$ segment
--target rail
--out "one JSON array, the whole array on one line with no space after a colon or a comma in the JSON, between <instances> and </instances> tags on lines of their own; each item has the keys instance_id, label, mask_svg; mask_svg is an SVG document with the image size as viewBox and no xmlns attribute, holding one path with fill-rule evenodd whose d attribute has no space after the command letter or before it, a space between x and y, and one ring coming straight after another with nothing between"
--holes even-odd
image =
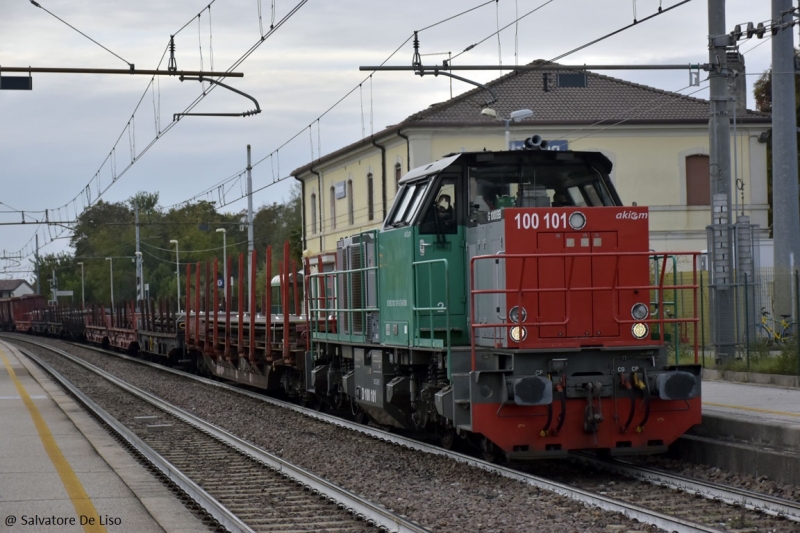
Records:
<instances>
[{"instance_id":1,"label":"rail","mask_svg":"<svg viewBox=\"0 0 800 533\"><path fill-rule=\"evenodd\" d=\"M52 351L107 380L128 393L197 428L243 454L266 465L298 483L316 491L339 504L353 514L364 518L389 531L400 533L431 533L427 529L372 502L260 448L200 418L114 376L84 361L65 352L46 345L33 343ZM253 531L195 483L197 490L188 485L189 491L179 484L190 496L207 497L197 501L223 525L231 531ZM190 483L195 484L173 467L165 474L172 480L184 478ZM43 368L47 366L36 357L32 356ZM69 387L75 388L65 380L61 383ZM151 454L145 454L149 461ZM24 351L26 355L31 356L30 352ZM112 422L117 422L107 414ZM79 390L74 389L78 394L82 394ZM47 372L56 372L49 368ZM134 440L139 438L132 434ZM156 452L151 453L160 458ZM93 402L84 396L88 402ZM170 467L169 463L162 459Z\"/></svg>"},{"instance_id":2,"label":"rail","mask_svg":"<svg viewBox=\"0 0 800 533\"><path fill-rule=\"evenodd\" d=\"M627 503L599 494L587 491L538 476L522 472L419 441L393 433L326 414L285 401L269 397L217 381L120 354L96 348L90 349L135 363L188 379L292 411L323 422L354 431L378 440L391 443L427 454L438 456L459 462L494 473L501 477L518 481L543 490L554 492L573 500L623 515L674 533L720 533L717 529L709 528L685 519ZM24 342L38 345L44 348L50 347L25 338ZM14 339L10 336L3 336L10 341Z\"/></svg>"}]
</instances>

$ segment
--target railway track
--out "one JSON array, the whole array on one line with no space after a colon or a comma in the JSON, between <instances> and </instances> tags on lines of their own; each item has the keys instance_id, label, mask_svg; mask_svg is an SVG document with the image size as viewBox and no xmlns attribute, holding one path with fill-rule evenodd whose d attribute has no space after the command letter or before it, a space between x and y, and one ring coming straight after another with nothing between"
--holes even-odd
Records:
<instances>
[{"instance_id":1,"label":"railway track","mask_svg":"<svg viewBox=\"0 0 800 533\"><path fill-rule=\"evenodd\" d=\"M496 465L375 429L357 424L213 381L121 356L138 364L150 365L160 371L191 378L198 382L297 412L315 419L414 450L447 457L494 474L545 490L554 492L585 504L620 513L644 523L669 531L715 532L720 531L762 531L787 532L797 530L800 519L800 510L795 503L731 487L713 484L662 472L648 472L639 466L618 464L611 474L584 476L581 465L569 467L555 475L547 474L547 479L514 469ZM596 459L581 456L580 461L593 463L593 467L608 471L613 463L598 463ZM643 485L635 478L659 485L668 485L672 489L659 489ZM565 478L563 482L553 481L552 477ZM706 499L698 498L693 495L703 495Z\"/></svg>"},{"instance_id":2,"label":"railway track","mask_svg":"<svg viewBox=\"0 0 800 533\"><path fill-rule=\"evenodd\" d=\"M362 497L340 488L309 472L262 450L177 407L170 404L64 352L58 354L77 366L69 371L69 380L36 355L22 350L65 388L96 417L102 421L186 493L224 528L233 533L256 533L262 531L324 531L333 533L385 531L411 533L428 533L426 529ZM77 381L92 391L92 399L69 381Z\"/></svg>"},{"instance_id":3,"label":"railway track","mask_svg":"<svg viewBox=\"0 0 800 533\"><path fill-rule=\"evenodd\" d=\"M689 478L659 469L650 468L634 464L625 460L600 458L582 454L576 456L576 460L590 465L599 470L614 473L714 501L760 513L797 523L800 523L800 503L736 487ZM800 524L794 527L800 529Z\"/></svg>"}]
</instances>

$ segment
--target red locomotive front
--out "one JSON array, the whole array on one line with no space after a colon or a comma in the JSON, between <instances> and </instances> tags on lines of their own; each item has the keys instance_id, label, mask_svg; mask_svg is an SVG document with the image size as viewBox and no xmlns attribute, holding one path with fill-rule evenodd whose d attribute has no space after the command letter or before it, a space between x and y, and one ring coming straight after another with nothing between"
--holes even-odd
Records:
<instances>
[{"instance_id":1,"label":"red locomotive front","mask_svg":"<svg viewBox=\"0 0 800 533\"><path fill-rule=\"evenodd\" d=\"M660 451L701 420L699 365L670 366L662 332L675 321L696 322L694 314L681 318L669 317L655 304L676 291L695 292L697 283L675 284L675 271L665 276L667 254L657 254L649 250L648 210L644 207L597 206L507 208L490 214L497 221L483 225L479 241L503 246L471 257L471 296L474 313L471 373L477 394L472 395L472 431L483 435L509 455L524 456L578 449L607 449L621 453ZM688 253L680 264L692 265L683 277L693 277L694 254Z\"/></svg>"}]
</instances>

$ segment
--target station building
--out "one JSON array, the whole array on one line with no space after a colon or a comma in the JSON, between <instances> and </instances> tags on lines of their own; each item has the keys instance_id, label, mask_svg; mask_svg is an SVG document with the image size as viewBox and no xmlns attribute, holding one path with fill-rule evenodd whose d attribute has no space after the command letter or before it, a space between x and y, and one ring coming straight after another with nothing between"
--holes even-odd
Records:
<instances>
[{"instance_id":1,"label":"station building","mask_svg":"<svg viewBox=\"0 0 800 533\"><path fill-rule=\"evenodd\" d=\"M8 298L34 294L34 289L27 281L19 279L12 279L8 280L0 280L0 298Z\"/></svg>"},{"instance_id":2,"label":"station building","mask_svg":"<svg viewBox=\"0 0 800 533\"><path fill-rule=\"evenodd\" d=\"M549 149L603 152L613 163L612 180L624 204L650 207L651 247L657 251L700 251L707 248L707 227L711 222L709 162L709 102L599 74L551 69L543 61L539 70L513 71L487 84L497 99L489 105L495 113L485 111L490 92L480 87L414 114L399 123L324 156L291 173L302 184L304 256L333 251L340 238L382 225L398 187L397 182L408 171L455 152L505 149L505 121L515 110L530 109L534 115L519 122L511 122L508 128L511 148L520 147L526 138L537 134L549 142ZM768 204L766 138L772 120L768 114L747 110L743 68L731 86L736 99L736 127L732 129L731 191L739 211L749 216L752 223L759 225L765 238L768 230Z\"/></svg>"}]
</instances>

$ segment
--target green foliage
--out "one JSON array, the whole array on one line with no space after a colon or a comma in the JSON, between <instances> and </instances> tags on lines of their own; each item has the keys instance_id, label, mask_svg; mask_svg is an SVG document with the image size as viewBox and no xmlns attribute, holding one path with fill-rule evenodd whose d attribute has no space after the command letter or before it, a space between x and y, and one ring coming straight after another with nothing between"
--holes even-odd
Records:
<instances>
[{"instance_id":1,"label":"green foliage","mask_svg":"<svg viewBox=\"0 0 800 533\"><path fill-rule=\"evenodd\" d=\"M124 202L111 203L100 201L79 216L70 243L75 250L74 254L47 255L40 258L40 269L45 295L49 289L48 279L55 268L60 290L74 290L73 304L81 304L81 268L79 262L83 262L86 302L111 302L111 275L113 263L114 297L115 303L136 298L135 263L136 239L135 210L138 205L140 239L145 283L149 285L150 297L175 301L177 293L176 246L171 240L178 241L182 298L185 297L186 265L200 263L211 262L212 270L215 257L219 260L219 276L223 276L223 235L215 230L222 228L226 230L227 255L232 264L229 276L238 278L238 257L247 252L246 212L232 213L218 213L213 202L201 201L167 209L158 206L158 193L139 192ZM266 245L273 246L273 275L278 274L278 263L283 254L283 242L290 241L292 258L301 265L301 227L300 188L296 186L287 204L274 203L260 208L254 215L254 239L259 275L259 301L263 296L265 281L263 271Z\"/></svg>"}]
</instances>

